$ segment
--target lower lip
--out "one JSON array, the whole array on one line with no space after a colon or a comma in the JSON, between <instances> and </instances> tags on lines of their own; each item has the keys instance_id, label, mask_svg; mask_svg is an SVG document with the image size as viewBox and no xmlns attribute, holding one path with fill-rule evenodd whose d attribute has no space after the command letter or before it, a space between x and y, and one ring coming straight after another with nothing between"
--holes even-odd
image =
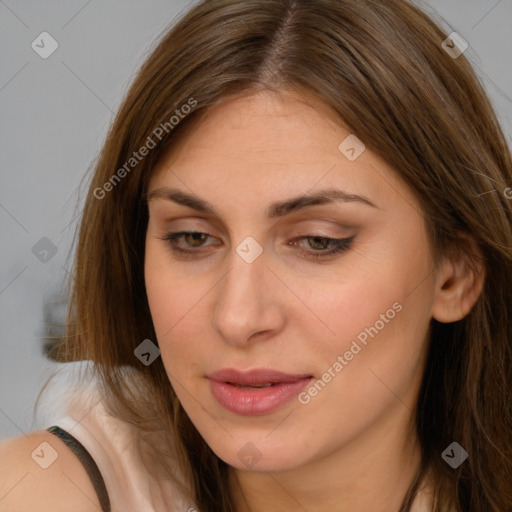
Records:
<instances>
[{"instance_id":1,"label":"lower lip","mask_svg":"<svg viewBox=\"0 0 512 512\"><path fill-rule=\"evenodd\" d=\"M225 408L233 413L245 415L255 415L268 413L273 411L291 400L293 397L298 395L310 381L313 377L308 377L297 381L285 383L278 383L273 386L250 389L243 389L224 382L218 382L210 379L212 393L218 402Z\"/></svg>"}]
</instances>

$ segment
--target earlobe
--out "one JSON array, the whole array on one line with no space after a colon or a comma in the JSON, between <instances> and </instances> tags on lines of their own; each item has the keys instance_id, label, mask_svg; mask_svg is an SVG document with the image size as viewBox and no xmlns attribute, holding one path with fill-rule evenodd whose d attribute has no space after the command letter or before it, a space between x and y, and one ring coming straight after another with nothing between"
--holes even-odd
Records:
<instances>
[{"instance_id":1,"label":"earlobe","mask_svg":"<svg viewBox=\"0 0 512 512\"><path fill-rule=\"evenodd\" d=\"M440 322L446 323L460 320L468 314L476 302L482 291L485 278L485 269L484 260L480 249L474 238L469 233L461 232L459 236L459 242L452 252L447 256L438 269L434 301L432 307L432 317Z\"/></svg>"}]
</instances>

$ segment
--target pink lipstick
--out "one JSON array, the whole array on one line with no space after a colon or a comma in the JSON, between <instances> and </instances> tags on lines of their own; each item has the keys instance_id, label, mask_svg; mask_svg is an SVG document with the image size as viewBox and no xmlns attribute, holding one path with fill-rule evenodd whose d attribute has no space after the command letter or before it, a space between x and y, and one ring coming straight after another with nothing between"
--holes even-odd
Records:
<instances>
[{"instance_id":1,"label":"pink lipstick","mask_svg":"<svg viewBox=\"0 0 512 512\"><path fill-rule=\"evenodd\" d=\"M256 369L244 372L231 368L226 368L207 375L211 385L212 394L223 407L236 414L249 415L257 415L271 412L288 402L295 396L302 391L313 377L306 374L289 374L270 369Z\"/></svg>"}]
</instances>

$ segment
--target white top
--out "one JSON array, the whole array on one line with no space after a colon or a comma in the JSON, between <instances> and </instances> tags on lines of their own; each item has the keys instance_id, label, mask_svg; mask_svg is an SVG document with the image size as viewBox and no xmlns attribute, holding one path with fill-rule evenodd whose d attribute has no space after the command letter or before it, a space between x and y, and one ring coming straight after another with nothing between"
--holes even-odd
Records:
<instances>
[{"instance_id":1,"label":"white top","mask_svg":"<svg viewBox=\"0 0 512 512\"><path fill-rule=\"evenodd\" d=\"M54 425L61 427L82 443L98 466L104 480L109 496L112 512L197 512L197 507L185 499L171 480L162 481L154 479L145 468L134 442L137 434L134 426L111 415L104 409L101 393L90 372L91 363L86 361L59 364L58 373L50 382L41 397L36 414L36 428L45 429ZM412 507L412 512L426 512L431 510L431 495L420 493ZM91 376L82 383L77 384L78 371Z\"/></svg>"},{"instance_id":2,"label":"white top","mask_svg":"<svg viewBox=\"0 0 512 512\"><path fill-rule=\"evenodd\" d=\"M103 477L110 500L112 512L195 512L194 504L186 501L171 480L157 481L146 469L134 442L137 433L134 426L111 415L104 408L101 395L97 385L92 377L80 384L77 381L78 372L85 372L89 375L90 362L80 361L60 364L57 375L51 380L41 397L36 414L37 428L44 429L54 425L61 427L82 443L96 463Z\"/></svg>"}]
</instances>

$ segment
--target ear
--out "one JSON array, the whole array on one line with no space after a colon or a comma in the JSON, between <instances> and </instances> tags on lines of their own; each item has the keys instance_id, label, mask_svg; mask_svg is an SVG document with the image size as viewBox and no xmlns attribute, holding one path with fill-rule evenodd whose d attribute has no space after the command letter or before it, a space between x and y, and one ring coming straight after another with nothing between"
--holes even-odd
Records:
<instances>
[{"instance_id":1,"label":"ear","mask_svg":"<svg viewBox=\"0 0 512 512\"><path fill-rule=\"evenodd\" d=\"M484 259L480 249L473 236L465 232L459 232L458 240L451 252L444 259L437 272L435 288L435 294L432 309L432 315L437 321L445 323L457 321L465 317L474 305L478 298L483 288L485 277L485 270Z\"/></svg>"}]
</instances>

